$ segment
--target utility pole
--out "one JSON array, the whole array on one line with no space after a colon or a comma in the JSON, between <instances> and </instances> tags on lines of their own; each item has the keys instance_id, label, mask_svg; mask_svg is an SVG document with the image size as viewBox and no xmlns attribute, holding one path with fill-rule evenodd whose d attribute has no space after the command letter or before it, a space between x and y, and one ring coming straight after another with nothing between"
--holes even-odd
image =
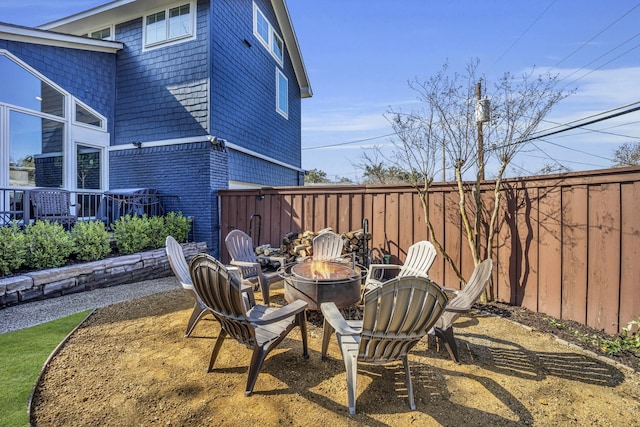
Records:
<instances>
[{"instance_id":1,"label":"utility pole","mask_svg":"<svg viewBox=\"0 0 640 427\"><path fill-rule=\"evenodd\" d=\"M476 206L474 230L475 238L475 263L477 264L481 257L480 253L481 247L481 218L482 214L481 183L485 178L485 172L483 130L483 123L486 119L486 112L482 103L482 93L481 80L476 85L476 97L475 116L477 124L478 138L477 144L478 168L474 194L475 202Z\"/></svg>"},{"instance_id":2,"label":"utility pole","mask_svg":"<svg viewBox=\"0 0 640 427\"><path fill-rule=\"evenodd\" d=\"M480 104L482 99L481 88L481 80L476 85L476 96L477 100L476 107L476 116L478 136L478 175L477 177L478 181L483 181L485 178L484 150L483 133L483 123L484 119L483 114L479 114L479 110L481 110Z\"/></svg>"}]
</instances>

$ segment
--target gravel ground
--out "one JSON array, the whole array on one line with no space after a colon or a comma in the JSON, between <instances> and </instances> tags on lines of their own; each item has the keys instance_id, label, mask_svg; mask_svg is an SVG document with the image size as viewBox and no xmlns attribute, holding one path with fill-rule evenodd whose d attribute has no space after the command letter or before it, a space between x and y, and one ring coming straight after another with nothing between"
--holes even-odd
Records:
<instances>
[{"instance_id":1,"label":"gravel ground","mask_svg":"<svg viewBox=\"0 0 640 427\"><path fill-rule=\"evenodd\" d=\"M112 287L77 293L59 297L11 306L0 309L0 333L2 333L25 328L54 320L87 310L104 307L120 302L132 300L146 296L180 288L180 284L173 275L169 277L128 284L117 285Z\"/></svg>"}]
</instances>

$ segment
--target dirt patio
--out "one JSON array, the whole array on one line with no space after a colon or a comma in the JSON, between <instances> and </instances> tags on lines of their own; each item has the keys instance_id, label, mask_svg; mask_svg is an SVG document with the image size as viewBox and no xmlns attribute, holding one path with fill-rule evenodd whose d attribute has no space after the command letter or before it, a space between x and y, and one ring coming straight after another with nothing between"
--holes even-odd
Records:
<instances>
[{"instance_id":1,"label":"dirt patio","mask_svg":"<svg viewBox=\"0 0 640 427\"><path fill-rule=\"evenodd\" d=\"M329 349L329 360L320 360L321 329L317 315L309 315L309 360L303 359L299 333L295 330L266 360L251 398L244 395L250 351L229 338L225 341L214 371L206 374L211 349L220 327L209 315L197 326L191 339L182 337L191 309L191 299L180 289L97 310L70 338L51 362L36 390L32 404L32 423L37 426L197 425L201 426L282 425L459 426L587 425L608 426L640 426L640 374L608 363L557 340L548 334L527 329L503 318L479 313L459 319L456 331L462 362L460 366L452 362L444 348L438 349L434 340L424 340L414 349L410 358L417 411L409 410L401 365L375 366L362 364L358 374L356 416L348 416L345 369L334 338ZM275 286L272 299L274 306L284 304L281 287Z\"/></svg>"}]
</instances>

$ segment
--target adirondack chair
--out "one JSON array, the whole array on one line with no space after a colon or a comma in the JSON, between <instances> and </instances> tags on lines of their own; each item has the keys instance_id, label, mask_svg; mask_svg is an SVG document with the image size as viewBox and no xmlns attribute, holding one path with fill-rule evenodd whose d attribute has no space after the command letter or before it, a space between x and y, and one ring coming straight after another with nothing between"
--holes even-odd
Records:
<instances>
[{"instance_id":1,"label":"adirondack chair","mask_svg":"<svg viewBox=\"0 0 640 427\"><path fill-rule=\"evenodd\" d=\"M435 259L437 253L433 244L427 241L419 241L411 246L408 251L407 256L403 265L389 264L370 264L363 291L366 292L382 285L383 275L386 270L398 270L397 277L414 276L421 276L428 277L428 272Z\"/></svg>"},{"instance_id":2,"label":"adirondack chair","mask_svg":"<svg viewBox=\"0 0 640 427\"><path fill-rule=\"evenodd\" d=\"M242 231L237 229L231 231L224 240L228 251L232 259L230 264L239 268L243 279L252 283L256 286L260 287L264 303L269 306L269 289L270 285L281 279L277 272L268 273L263 272L261 264L258 262L251 237Z\"/></svg>"},{"instance_id":3,"label":"adirondack chair","mask_svg":"<svg viewBox=\"0 0 640 427\"><path fill-rule=\"evenodd\" d=\"M307 303L299 299L277 310L263 305L256 305L247 311L242 299L240 281L219 262L207 254L199 254L190 262L190 274L196 291L207 308L220 323L221 330L213 347L208 372L212 372L214 364L227 335L253 350L248 373L248 378L245 395L251 395L261 368L266 357L287 335L295 327L300 327L304 358L308 359L308 348L305 310Z\"/></svg>"},{"instance_id":4,"label":"adirondack chair","mask_svg":"<svg viewBox=\"0 0 640 427\"><path fill-rule=\"evenodd\" d=\"M399 361L403 362L410 409L416 410L408 359L408 353L432 327L440 316L447 303L447 297L437 284L424 277L405 276L392 279L366 293L364 297L363 319L359 321L346 321L334 303L330 302L321 304L321 310L324 316L322 347L322 358L326 359L331 334L335 331L344 361L347 374L348 404L349 413L353 415L356 410L356 384L358 363L386 364Z\"/></svg>"},{"instance_id":5,"label":"adirondack chair","mask_svg":"<svg viewBox=\"0 0 640 427\"><path fill-rule=\"evenodd\" d=\"M457 295L450 300L443 314L429 333L434 334L443 342L450 356L458 365L460 361L457 346L454 336L453 327L453 323L462 313L469 312L473 304L479 299L483 292L490 277L492 269L492 259L486 259L476 266L470 278L465 287L461 290L447 288L443 288L445 291L452 292Z\"/></svg>"},{"instance_id":6,"label":"adirondack chair","mask_svg":"<svg viewBox=\"0 0 640 427\"><path fill-rule=\"evenodd\" d=\"M194 299L194 307L186 328L185 337L189 337L196 325L207 311L206 305L204 304L195 290L190 276L189 267L187 262L181 245L171 236L167 236L165 249L170 266L174 274L179 281L182 287L190 293ZM241 289L247 300L248 304L248 308L255 305L252 286L242 284Z\"/></svg>"},{"instance_id":7,"label":"adirondack chair","mask_svg":"<svg viewBox=\"0 0 640 427\"><path fill-rule=\"evenodd\" d=\"M331 231L326 231L314 237L312 242L313 254L313 260L328 261L337 259L341 257L344 244L343 240L340 235Z\"/></svg>"},{"instance_id":8,"label":"adirondack chair","mask_svg":"<svg viewBox=\"0 0 640 427\"><path fill-rule=\"evenodd\" d=\"M30 194L30 198L33 209L33 218L36 220L50 221L59 223L69 230L76 222L76 215L71 213L71 207L76 205L71 205L70 192L66 190L57 189L39 189L31 190Z\"/></svg>"}]
</instances>

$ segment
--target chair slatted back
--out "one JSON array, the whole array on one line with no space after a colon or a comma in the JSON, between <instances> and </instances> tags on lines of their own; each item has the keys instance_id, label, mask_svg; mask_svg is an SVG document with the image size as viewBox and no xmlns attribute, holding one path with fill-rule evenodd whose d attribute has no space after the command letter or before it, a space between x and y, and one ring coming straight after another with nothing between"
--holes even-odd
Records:
<instances>
[{"instance_id":1,"label":"chair slatted back","mask_svg":"<svg viewBox=\"0 0 640 427\"><path fill-rule=\"evenodd\" d=\"M483 292L490 277L493 263L491 259L486 259L476 266L469 280L464 288L450 302L449 307L459 310L470 310L472 305L479 299ZM445 312L442 317L439 323L444 328L448 327L460 316L460 312Z\"/></svg>"},{"instance_id":2,"label":"chair slatted back","mask_svg":"<svg viewBox=\"0 0 640 427\"><path fill-rule=\"evenodd\" d=\"M341 257L344 244L342 237L336 233L328 231L315 236L312 243L313 251L313 260L327 261L336 259Z\"/></svg>"},{"instance_id":3,"label":"chair slatted back","mask_svg":"<svg viewBox=\"0 0 640 427\"><path fill-rule=\"evenodd\" d=\"M197 254L190 263L190 275L196 291L205 305L209 308L225 330L234 338L244 344L253 346L256 342L254 328L247 319L245 305L241 293L241 285L233 275L228 272L224 266L214 258L206 254Z\"/></svg>"},{"instance_id":4,"label":"chair slatted back","mask_svg":"<svg viewBox=\"0 0 640 427\"><path fill-rule=\"evenodd\" d=\"M358 360L373 363L386 363L399 360L403 357L425 336L441 315L447 303L447 297L438 285L424 277L412 277L407 276L386 281L382 286L365 293L364 301L363 326L359 348Z\"/></svg>"},{"instance_id":5,"label":"chair slatted back","mask_svg":"<svg viewBox=\"0 0 640 427\"><path fill-rule=\"evenodd\" d=\"M31 198L34 210L34 217L59 216L66 216L70 215L70 195L68 191L59 189L53 190L35 190L31 192Z\"/></svg>"},{"instance_id":6,"label":"chair slatted back","mask_svg":"<svg viewBox=\"0 0 640 427\"><path fill-rule=\"evenodd\" d=\"M233 261L256 262L256 256L251 237L242 231L237 229L230 232L225 239L225 244L230 255ZM258 276L261 273L255 268L242 267L243 278L247 279Z\"/></svg>"},{"instance_id":7,"label":"chair slatted back","mask_svg":"<svg viewBox=\"0 0 640 427\"><path fill-rule=\"evenodd\" d=\"M190 276L189 267L183 252L182 247L172 236L167 236L166 241L166 252L169 263L173 272L185 288L193 288L193 283Z\"/></svg>"},{"instance_id":8,"label":"chair slatted back","mask_svg":"<svg viewBox=\"0 0 640 427\"><path fill-rule=\"evenodd\" d=\"M419 241L411 246L408 251L406 259L398 274L398 277L413 276L423 276L428 277L428 272L435 259L437 252L432 243L428 241Z\"/></svg>"}]
</instances>

